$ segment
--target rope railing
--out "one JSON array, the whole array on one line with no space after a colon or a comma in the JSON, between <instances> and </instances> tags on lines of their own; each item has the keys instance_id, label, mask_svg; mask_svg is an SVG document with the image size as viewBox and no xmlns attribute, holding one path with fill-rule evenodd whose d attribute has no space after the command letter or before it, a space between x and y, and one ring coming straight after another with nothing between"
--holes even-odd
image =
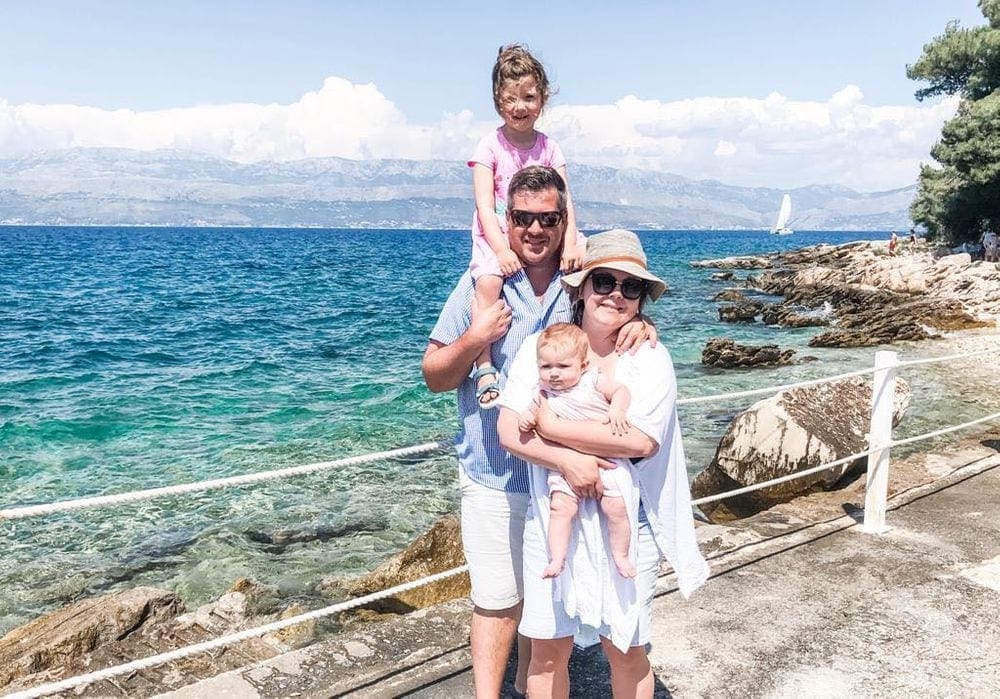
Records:
<instances>
[{"instance_id":1,"label":"rope railing","mask_svg":"<svg viewBox=\"0 0 1000 699\"><path fill-rule=\"evenodd\" d=\"M899 368L909 367L967 358L1000 352L1000 347L970 352L939 357L924 358L899 362L896 366Z\"/></svg>"},{"instance_id":2,"label":"rope railing","mask_svg":"<svg viewBox=\"0 0 1000 699\"><path fill-rule=\"evenodd\" d=\"M104 669L28 689L9 695L5 695L5 699L32 699L72 689L84 685L139 671L265 635L306 622L316 620L433 583L467 572L467 564L455 568L364 596L239 632L222 636L200 643Z\"/></svg>"},{"instance_id":3,"label":"rope railing","mask_svg":"<svg viewBox=\"0 0 1000 699\"><path fill-rule=\"evenodd\" d=\"M720 401L751 396L771 394L785 390L831 382L854 377L868 375L875 372L876 368L869 368L825 377L769 387L722 394L713 394L702 396L677 399L678 406Z\"/></svg>"},{"instance_id":4,"label":"rope railing","mask_svg":"<svg viewBox=\"0 0 1000 699\"><path fill-rule=\"evenodd\" d=\"M447 446L439 441L422 444L388 451L372 453L323 462L205 481L134 491L112 495L82 498L45 504L0 510L0 521L32 517L94 507L102 507L122 503L140 501L174 495L185 494L223 488L241 486L267 481L314 473L334 468L365 464L388 459L405 457L439 449Z\"/></svg>"},{"instance_id":5,"label":"rope railing","mask_svg":"<svg viewBox=\"0 0 1000 699\"><path fill-rule=\"evenodd\" d=\"M268 634L306 622L315 620L378 601L467 572L468 566L464 565L380 591L260 626L165 653L143 658L116 666L33 688L9 695L9 699L33 699L157 666ZM783 483L846 464L879 451L882 448L863 451L823 464L749 486L693 500L693 506L709 503ZM962 424L891 442L891 446L898 446L924 440L1000 418L1000 411Z\"/></svg>"},{"instance_id":6,"label":"rope railing","mask_svg":"<svg viewBox=\"0 0 1000 699\"><path fill-rule=\"evenodd\" d=\"M962 430L972 426L995 420L1000 419L1000 411L986 416L957 425L937 430L919 435L898 440L893 440L890 444L891 447L903 446L939 436Z\"/></svg>"},{"instance_id":7,"label":"rope railing","mask_svg":"<svg viewBox=\"0 0 1000 699\"><path fill-rule=\"evenodd\" d=\"M146 669L268 634L306 622L322 618L387 598L467 572L467 565L455 568L323 608L172 651L7 695L13 699L33 699ZM410 447L295 467L214 480L91 498L83 498L49 504L0 510L0 519L14 519L186 493L243 485L321 471L342 466L357 465L386 459L405 457L442 448L444 443L432 442ZM693 500L692 506L714 502L808 476L896 447L958 431L1000 418L999 412L964 423L898 440L771 480ZM878 367L869 369L764 389L678 400L678 404L688 404L748 396L828 382L878 372ZM893 368L947 361L1000 351L996 349L897 363Z\"/></svg>"},{"instance_id":8,"label":"rope railing","mask_svg":"<svg viewBox=\"0 0 1000 699\"><path fill-rule=\"evenodd\" d=\"M119 494L83 498L15 508L0 509L0 521L33 517L94 507L100 507L163 497L245 485L307 474L340 467L364 464L385 459L409 456L446 447L443 442L431 442L410 447L300 466L198 482L134 491ZM769 394L790 389L831 382L875 373L875 367L786 384L751 390L678 399L676 403L680 406ZM896 367L906 367L941 362L999 352L998 348L953 355L900 362Z\"/></svg>"},{"instance_id":9,"label":"rope railing","mask_svg":"<svg viewBox=\"0 0 1000 699\"><path fill-rule=\"evenodd\" d=\"M879 451L879 449L870 449L828 463L822 464L766 481L757 483L741 488L693 500L691 505L699 505L717 501L791 481L845 464L850 463L858 459Z\"/></svg>"}]
</instances>

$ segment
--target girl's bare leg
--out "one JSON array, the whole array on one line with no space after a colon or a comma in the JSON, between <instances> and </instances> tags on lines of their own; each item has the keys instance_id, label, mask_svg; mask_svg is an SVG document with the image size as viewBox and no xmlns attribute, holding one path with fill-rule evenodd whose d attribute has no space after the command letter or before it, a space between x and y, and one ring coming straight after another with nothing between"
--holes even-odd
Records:
<instances>
[{"instance_id":1,"label":"girl's bare leg","mask_svg":"<svg viewBox=\"0 0 1000 699\"><path fill-rule=\"evenodd\" d=\"M475 293L474 302L478 310L486 309L495 303L500 297L502 288L503 278L495 275L482 275L475 282ZM490 348L488 345L476 359L475 365L477 369L493 365ZM483 393L479 398L480 404L488 404L498 398L500 394L499 389L495 388ZM497 381L497 376L492 374L480 376L477 383L477 392Z\"/></svg>"},{"instance_id":2,"label":"girl's bare leg","mask_svg":"<svg viewBox=\"0 0 1000 699\"><path fill-rule=\"evenodd\" d=\"M599 503L607 524L611 553L621 577L634 578L636 574L636 570L629 557L629 549L631 537L631 530L624 498L604 495Z\"/></svg>"},{"instance_id":3,"label":"girl's bare leg","mask_svg":"<svg viewBox=\"0 0 1000 699\"><path fill-rule=\"evenodd\" d=\"M550 562L543 572L543 578L553 578L558 576L563 570L568 551L572 528L572 523L578 508L576 499L565 493L558 491L552 491L550 498L550 515L548 533L548 545L550 556Z\"/></svg>"}]
</instances>

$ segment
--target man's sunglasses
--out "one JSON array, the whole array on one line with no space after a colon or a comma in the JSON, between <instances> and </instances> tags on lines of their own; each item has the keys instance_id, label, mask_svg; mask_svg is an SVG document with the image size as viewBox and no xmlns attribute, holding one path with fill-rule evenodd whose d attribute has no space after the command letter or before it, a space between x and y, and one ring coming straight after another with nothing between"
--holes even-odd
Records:
<instances>
[{"instance_id":1,"label":"man's sunglasses","mask_svg":"<svg viewBox=\"0 0 1000 699\"><path fill-rule=\"evenodd\" d=\"M647 286L647 281L633 277L627 277L620 282L616 280L614 276L610 274L599 272L594 272L589 277L593 290L596 294L603 295L607 295L612 293L616 287L620 287L621 293L624 298L631 300L635 300L640 298L646 290Z\"/></svg>"},{"instance_id":2,"label":"man's sunglasses","mask_svg":"<svg viewBox=\"0 0 1000 699\"><path fill-rule=\"evenodd\" d=\"M511 219L515 226L522 228L530 228L536 220L542 228L551 228L559 225L563 219L563 212L557 211L535 212L530 212L516 209L510 211Z\"/></svg>"}]
</instances>

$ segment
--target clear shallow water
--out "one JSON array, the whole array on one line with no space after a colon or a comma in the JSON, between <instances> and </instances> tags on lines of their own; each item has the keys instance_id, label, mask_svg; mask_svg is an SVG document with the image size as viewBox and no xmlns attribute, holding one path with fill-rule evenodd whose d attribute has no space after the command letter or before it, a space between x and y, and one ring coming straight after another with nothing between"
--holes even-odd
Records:
<instances>
[{"instance_id":1,"label":"clear shallow water","mask_svg":"<svg viewBox=\"0 0 1000 699\"><path fill-rule=\"evenodd\" d=\"M118 492L278 468L451 438L456 430L452 394L432 395L421 384L420 360L437 312L468 260L467 234L454 231L369 231L256 229L10 228L0 228L0 497L0 508ZM454 457L445 451L422 458L367 465L275 483L0 524L0 632L74 597L123 585L150 584L174 588L194 605L222 592L240 575L278 584L291 596L307 596L320 577L368 570L456 505ZM675 360L682 397L739 390L868 367L873 350L810 350L805 345L815 331L720 324L712 297L727 284L709 280L710 270L691 269L688 261L887 236L883 233L804 233L778 238L763 232L641 232L652 267L670 283L672 292L648 308ZM722 372L701 368L700 353L706 339L720 335L793 347L820 358L817 362L771 370ZM912 434L983 410L965 397L931 404L950 377L929 369L914 379L914 412L900 432ZM686 407L682 415L692 473L709 461L722 430L747 402ZM323 527L336 535L280 548L258 542L251 532ZM921 345L918 355L933 353L932 345Z\"/></svg>"}]
</instances>

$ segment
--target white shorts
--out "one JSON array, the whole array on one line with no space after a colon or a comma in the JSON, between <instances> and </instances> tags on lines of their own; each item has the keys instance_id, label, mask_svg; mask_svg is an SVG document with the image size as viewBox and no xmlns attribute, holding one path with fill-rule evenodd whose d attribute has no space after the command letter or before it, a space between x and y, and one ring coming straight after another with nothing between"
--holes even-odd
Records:
<instances>
[{"instance_id":1,"label":"white shorts","mask_svg":"<svg viewBox=\"0 0 1000 699\"><path fill-rule=\"evenodd\" d=\"M524 531L524 604L519 630L522 635L533 639L549 640L574 636L582 629L577 617L568 617L561 602L554 601L554 579L543 579L542 572L549 562L546 543L543 537L539 520L529 514ZM644 521L639 524L638 539L637 575L635 581L640 608L638 625L630 646L634 647L646 645L649 641L652 616L652 603L660 567L660 557L649 523ZM608 626L603 626L596 631L601 636L608 637L610 632Z\"/></svg>"},{"instance_id":2,"label":"white shorts","mask_svg":"<svg viewBox=\"0 0 1000 699\"><path fill-rule=\"evenodd\" d=\"M478 607L487 610L503 610L517 605L523 597L522 564L522 545L525 516L530 504L529 496L492 489L475 482L460 469L461 519L463 548L470 572L472 602Z\"/></svg>"}]
</instances>

